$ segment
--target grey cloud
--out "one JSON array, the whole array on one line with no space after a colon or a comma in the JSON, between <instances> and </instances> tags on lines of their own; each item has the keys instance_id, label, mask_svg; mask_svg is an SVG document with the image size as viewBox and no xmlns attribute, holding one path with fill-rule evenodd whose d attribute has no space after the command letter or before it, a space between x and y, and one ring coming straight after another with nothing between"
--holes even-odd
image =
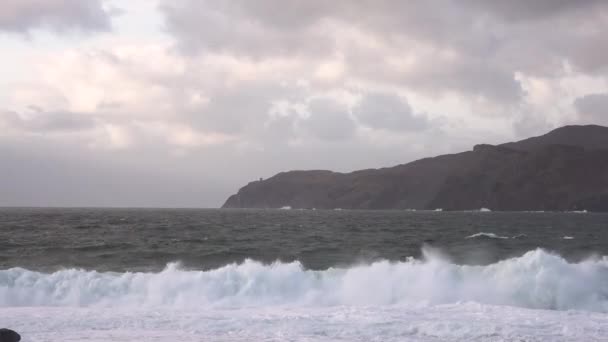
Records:
<instances>
[{"instance_id":1,"label":"grey cloud","mask_svg":"<svg viewBox=\"0 0 608 342\"><path fill-rule=\"evenodd\" d=\"M336 52L341 53L353 72L350 76L400 86L427 93L456 92L466 96L481 97L502 104L521 102L524 94L515 74L521 71L531 75L552 76L562 74L565 61L576 68L589 73L608 67L608 49L598 48L608 44L608 2L595 0L571 1L561 0L517 1L441 0L421 1L371 0L355 1L292 1L264 0L259 2L241 1L224 1L164 0L161 7L165 17L167 29L185 51L220 51L256 58L303 55L311 59L326 57ZM403 53L418 48L413 42L422 43L431 51L421 55L411 71L404 75L383 60L388 55L398 60ZM358 46L356 42L347 42L336 32L335 27L352 28L362 31L387 49L376 50Z\"/></svg>"},{"instance_id":2,"label":"grey cloud","mask_svg":"<svg viewBox=\"0 0 608 342\"><path fill-rule=\"evenodd\" d=\"M230 173L230 168L223 164L219 153L214 156L205 156L221 167L213 168L195 159L179 159L167 157L157 150L149 151L139 151L135 154L122 154L111 151L91 151L81 144L55 142L51 144L44 138L21 139L17 142L7 140L0 136L0 158L2 165L0 172L0 206L94 206L129 207L138 206L161 207L215 207L233 191L232 187L243 179L235 179ZM221 177L220 169L225 173Z\"/></svg>"},{"instance_id":3,"label":"grey cloud","mask_svg":"<svg viewBox=\"0 0 608 342\"><path fill-rule=\"evenodd\" d=\"M415 114L407 101L394 94L376 93L365 95L360 103L353 108L353 113L361 123L372 128L396 131L417 131L426 129L430 127L430 123L427 117L423 114Z\"/></svg>"},{"instance_id":4,"label":"grey cloud","mask_svg":"<svg viewBox=\"0 0 608 342\"><path fill-rule=\"evenodd\" d=\"M220 131L226 133L239 133L252 121L260 120L261 121L267 116L271 106L271 101L269 97L273 94L266 92L261 88L257 89L244 86L233 89L213 95L203 110L198 114L199 116L196 120L201 123L200 126L212 130Z\"/></svg>"},{"instance_id":5,"label":"grey cloud","mask_svg":"<svg viewBox=\"0 0 608 342\"><path fill-rule=\"evenodd\" d=\"M284 144L296 136L296 132L297 114L290 113L287 115L283 115L272 118L266 122L260 135L260 139L266 144L272 147L276 144Z\"/></svg>"},{"instance_id":6,"label":"grey cloud","mask_svg":"<svg viewBox=\"0 0 608 342\"><path fill-rule=\"evenodd\" d=\"M227 52L256 57L265 56L269 54L300 54L313 55L325 51L330 51L331 41L328 37L311 25L319 18L314 5L302 6L303 2L297 1L291 5L285 6L272 1L252 2L180 0L182 1L163 1L160 7L165 16L166 28L169 32L179 38L179 45L183 51L189 52L206 51L214 51ZM256 16L274 12L274 17L290 18L294 19L282 22L286 25L275 27L269 26L263 17ZM304 12L300 13L297 8L308 7L314 13L306 20L299 19ZM296 39L297 35L303 39Z\"/></svg>"},{"instance_id":7,"label":"grey cloud","mask_svg":"<svg viewBox=\"0 0 608 342\"><path fill-rule=\"evenodd\" d=\"M468 0L464 0L471 4L490 13L508 20L516 21L548 18L571 11L582 11L592 9L601 4L604 0L580 0L576 1L566 0L542 0L530 1L522 0L500 1Z\"/></svg>"},{"instance_id":8,"label":"grey cloud","mask_svg":"<svg viewBox=\"0 0 608 342\"><path fill-rule=\"evenodd\" d=\"M391 166L407 160L427 156L429 151L405 151L396 155L393 149L382 148L357 141L346 143L325 143L290 146L278 143L273 149L239 151L227 146L191 153L183 157L173 157L162 150L148 147L135 151L92 151L83 144L51 142L43 138L11 141L0 136L0 158L3 166L0 170L0 206L93 206L132 207L136 206L157 207L217 207L241 186L260 177L266 178L288 169L330 169L338 171L350 171L370 167ZM425 146L433 146L434 136L421 137ZM336 158L336 156L355 156L355 158Z\"/></svg>"},{"instance_id":9,"label":"grey cloud","mask_svg":"<svg viewBox=\"0 0 608 342\"><path fill-rule=\"evenodd\" d=\"M595 77L608 65L606 2L576 1L517 1L439 0L417 1L378 0L294 1L266 0L160 0L166 28L179 47L177 55L164 56L186 69L158 73L118 54L90 52L122 76L127 79L159 92L152 95L132 89L140 106L128 102L128 96L102 102L92 114L31 109L31 113L0 113L0 120L16 130L29 133L18 137L0 134L0 158L11 166L0 169L0 205L94 205L215 206L248 181L289 169L321 168L342 171L399 164L421 157L469 149L475 142L501 143L511 128L522 137L544 132L548 124L544 114L505 114L514 102L517 109L525 97L516 74L561 78L566 65ZM110 21L99 0L0 1L0 31L25 32L36 29L95 31L109 29ZM480 98L492 103L481 108L499 108L500 115L513 117L514 127L466 127L470 108L459 108L459 116L444 125L431 120L392 93L367 93L350 114L348 106L325 97L342 92L357 93L378 89L391 89L429 100L447 93L465 106ZM65 139L54 139L56 134L84 131L101 122L122 128L134 143L121 150L107 150L102 129L99 146L86 134L73 134ZM176 145L169 138L183 133L161 127L187 127L196 133L222 133L238 139L215 145ZM604 94L580 98L575 104L583 121L607 122L601 108L608 108ZM344 74L331 81L315 82L317 67L331 59L344 63ZM258 72L277 58L289 65L287 74ZM222 53L210 58L230 62L238 61L235 72L206 61L206 54ZM291 107L280 113L272 113L273 103L287 101ZM10 12L3 10L20 5L24 10ZM200 92L199 104L190 95ZM360 124L376 130L357 130ZM308 86L293 86L303 79Z\"/></svg>"},{"instance_id":10,"label":"grey cloud","mask_svg":"<svg viewBox=\"0 0 608 342\"><path fill-rule=\"evenodd\" d=\"M574 105L580 115L581 121L600 123L608 124L608 93L604 93L600 94L592 94L581 97L575 100Z\"/></svg>"},{"instance_id":11,"label":"grey cloud","mask_svg":"<svg viewBox=\"0 0 608 342\"><path fill-rule=\"evenodd\" d=\"M523 139L533 136L536 136L544 134L550 131L556 127L550 124L542 114L543 113L527 113L519 115L513 123L513 127L516 137Z\"/></svg>"},{"instance_id":12,"label":"grey cloud","mask_svg":"<svg viewBox=\"0 0 608 342\"><path fill-rule=\"evenodd\" d=\"M599 48L608 44L608 37L604 34L608 29L608 3L603 2L592 7L582 5L574 10L564 12L559 15L544 19L514 24L506 27L506 31L502 34L499 53L496 54L496 62L527 74L545 76L558 76L563 72L565 63L575 70L594 75L599 71L608 67L608 49Z\"/></svg>"},{"instance_id":13,"label":"grey cloud","mask_svg":"<svg viewBox=\"0 0 608 342\"><path fill-rule=\"evenodd\" d=\"M89 129L95 127L95 122L93 118L85 114L66 111L46 111L31 105L29 113L21 114L11 111L7 111L0 115L8 125L21 131L39 133L61 133L74 132Z\"/></svg>"},{"instance_id":14,"label":"grey cloud","mask_svg":"<svg viewBox=\"0 0 608 342\"><path fill-rule=\"evenodd\" d=\"M388 37L402 34L404 29L414 31L415 35L443 35L450 30L442 22L448 18L454 22L455 12L447 9L459 9L444 2L444 9L425 2L379 1L366 0L354 2L345 0L327 1L316 1L296 0L287 2L278 0L244 1L232 1L162 0L160 8L165 17L166 29L177 38L182 48L187 51L205 50L234 52L255 57L274 55L290 55L304 53L310 57L334 52L337 43L330 28L322 26L328 23L344 23L353 24L365 30L381 31ZM434 19L439 25L429 25ZM464 18L458 20L466 23Z\"/></svg>"},{"instance_id":15,"label":"grey cloud","mask_svg":"<svg viewBox=\"0 0 608 342\"><path fill-rule=\"evenodd\" d=\"M89 32L110 30L111 25L110 18L112 14L111 11L104 9L101 0L3 0L0 4L0 32L3 31L17 33L26 33L35 29L49 29L57 32L76 31Z\"/></svg>"},{"instance_id":16,"label":"grey cloud","mask_svg":"<svg viewBox=\"0 0 608 342\"><path fill-rule=\"evenodd\" d=\"M523 94L523 90L520 83L514 77L513 73L490 63L471 57L463 61L432 64L432 62L419 68L410 75L404 75L400 81L418 90L425 90L429 92L459 92L475 96L479 96L498 103L513 103L518 102Z\"/></svg>"},{"instance_id":17,"label":"grey cloud","mask_svg":"<svg viewBox=\"0 0 608 342\"><path fill-rule=\"evenodd\" d=\"M356 124L349 115L347 107L338 103L330 99L321 98L311 100L307 107L311 116L300 124L310 133L317 138L328 141L338 141L350 139L354 134L356 129Z\"/></svg>"},{"instance_id":18,"label":"grey cloud","mask_svg":"<svg viewBox=\"0 0 608 342\"><path fill-rule=\"evenodd\" d=\"M293 86L263 81L249 81L227 86L217 86L209 95L209 102L194 110L187 110L192 121L196 126L208 130L231 134L236 133L245 133L259 128L268 120L270 111L274 102L299 99L303 96L302 89Z\"/></svg>"}]
</instances>

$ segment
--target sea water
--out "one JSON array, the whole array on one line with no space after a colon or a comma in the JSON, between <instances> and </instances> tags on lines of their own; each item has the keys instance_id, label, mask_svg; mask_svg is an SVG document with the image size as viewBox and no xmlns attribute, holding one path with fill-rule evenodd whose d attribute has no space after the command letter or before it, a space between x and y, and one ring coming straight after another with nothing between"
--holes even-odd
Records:
<instances>
[{"instance_id":1,"label":"sea water","mask_svg":"<svg viewBox=\"0 0 608 342\"><path fill-rule=\"evenodd\" d=\"M600 214L544 213L488 213L247 210L1 209L0 214L0 325L18 330L26 341L385 341L604 341L608 335L608 262L606 246L608 216Z\"/></svg>"}]
</instances>

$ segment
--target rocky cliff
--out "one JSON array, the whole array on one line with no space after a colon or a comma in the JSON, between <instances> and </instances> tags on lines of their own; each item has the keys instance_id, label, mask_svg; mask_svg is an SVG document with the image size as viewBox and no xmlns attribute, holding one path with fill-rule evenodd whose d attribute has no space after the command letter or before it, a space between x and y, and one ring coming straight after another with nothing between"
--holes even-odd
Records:
<instances>
[{"instance_id":1,"label":"rocky cliff","mask_svg":"<svg viewBox=\"0 0 608 342\"><path fill-rule=\"evenodd\" d=\"M223 208L279 208L284 207L330 209L338 208L351 209L419 209L470 210L485 208L496 210L575 210L608 211L608 128L600 126L565 126L542 136L496 146L483 144L475 146L472 151L423 159L389 168L364 170L348 173L339 173L320 170L282 172L266 180L251 182L226 201Z\"/></svg>"}]
</instances>

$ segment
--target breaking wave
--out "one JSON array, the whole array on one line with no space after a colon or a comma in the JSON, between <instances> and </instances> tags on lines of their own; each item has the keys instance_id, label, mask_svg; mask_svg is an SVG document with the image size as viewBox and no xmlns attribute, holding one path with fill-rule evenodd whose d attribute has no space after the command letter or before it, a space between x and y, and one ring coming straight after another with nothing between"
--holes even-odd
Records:
<instances>
[{"instance_id":1,"label":"breaking wave","mask_svg":"<svg viewBox=\"0 0 608 342\"><path fill-rule=\"evenodd\" d=\"M486 266L455 265L436 252L425 248L422 260L412 259L402 262L381 261L347 268L332 268L322 271L305 270L299 262L266 264L250 260L207 271L183 270L176 264L169 264L163 271L156 273L104 273L74 269L63 270L48 274L17 268L0 271L0 307L39 306L104 307L137 307L174 306L194 308L211 307L251 307L272 305L309 306L359 305L368 306L401 304L412 305L425 305L466 302L544 309L563 310L571 309L608 312L608 257L590 259L577 263L570 263L558 255L539 249L528 252L520 257L505 260Z\"/></svg>"}]
</instances>

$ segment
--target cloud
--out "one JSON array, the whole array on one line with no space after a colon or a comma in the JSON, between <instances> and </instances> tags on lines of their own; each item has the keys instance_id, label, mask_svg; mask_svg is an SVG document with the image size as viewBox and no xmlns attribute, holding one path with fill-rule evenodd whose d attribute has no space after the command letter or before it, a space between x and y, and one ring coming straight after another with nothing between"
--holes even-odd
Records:
<instances>
[{"instance_id":1,"label":"cloud","mask_svg":"<svg viewBox=\"0 0 608 342\"><path fill-rule=\"evenodd\" d=\"M193 122L199 127L206 129L229 134L242 133L256 129L269 119L271 110L277 101L284 101L300 97L301 90L295 87L263 80L261 81L245 81L223 87L217 86L207 90L209 94L209 100L200 106L195 107L191 114Z\"/></svg>"},{"instance_id":2,"label":"cloud","mask_svg":"<svg viewBox=\"0 0 608 342\"><path fill-rule=\"evenodd\" d=\"M608 124L608 93L603 93L599 94L592 94L586 95L575 100L574 105L578 112L582 121L599 123Z\"/></svg>"},{"instance_id":3,"label":"cloud","mask_svg":"<svg viewBox=\"0 0 608 342\"><path fill-rule=\"evenodd\" d=\"M235 181L229 168L222 164L221 158L217 158L217 163L225 168L225 175L220 177L216 172L212 174L198 161L181 157L159 158L160 151L140 151L135 155L122 150L92 151L84 144L74 144L74 141L56 141L51 144L47 139L37 136L32 137L17 144L0 136L0 158L3 162L3 166L0 170L0 206L140 206L163 207L216 207L219 200L228 196Z\"/></svg>"},{"instance_id":4,"label":"cloud","mask_svg":"<svg viewBox=\"0 0 608 342\"><path fill-rule=\"evenodd\" d=\"M225 52L256 57L272 54L303 54L310 55L331 49L331 39L325 35L322 29L316 26L323 12L318 8L321 3L295 1L285 6L273 1L259 1L254 4L245 1L237 2L183 0L179 1L163 1L160 7L165 16L167 30L174 35L180 37L179 45L185 52ZM312 38L316 41L303 45L302 39L297 39L298 35L303 37ZM274 19L271 25L266 20L271 13ZM282 11L280 16L274 15L278 9Z\"/></svg>"},{"instance_id":5,"label":"cloud","mask_svg":"<svg viewBox=\"0 0 608 342\"><path fill-rule=\"evenodd\" d=\"M334 100L327 98L317 98L312 100L308 104L308 110L310 117L302 122L303 127L316 138L328 141L338 141L350 139L354 134L357 126L350 116L348 111L348 107Z\"/></svg>"},{"instance_id":6,"label":"cloud","mask_svg":"<svg viewBox=\"0 0 608 342\"><path fill-rule=\"evenodd\" d=\"M362 124L372 128L393 131L417 131L424 130L430 127L430 123L427 117L423 114L415 114L407 101L395 94L379 93L374 93L370 94L366 94L357 106L353 109L353 113Z\"/></svg>"},{"instance_id":7,"label":"cloud","mask_svg":"<svg viewBox=\"0 0 608 342\"><path fill-rule=\"evenodd\" d=\"M608 51L595 47L607 45L608 5L601 1L537 1L531 4L527 1L490 2L474 0L459 2L448 0L420 1L337 1L325 2L264 0L259 2L237 1L227 2L180 0L162 2L161 8L168 32L175 37L181 50L191 54L216 52L229 53L263 60L272 56L307 57L310 61L327 59L337 54L343 56L344 68L353 71L346 77L360 82L369 80L433 95L452 93L510 105L522 102L525 95L516 75L523 72L532 75L560 75L568 64L585 72L593 72L608 66Z\"/></svg>"},{"instance_id":8,"label":"cloud","mask_svg":"<svg viewBox=\"0 0 608 342\"><path fill-rule=\"evenodd\" d=\"M110 30L111 25L110 18L111 14L109 10L105 9L101 0L3 0L0 4L0 31L15 33L26 33L36 29L47 29L57 32L76 31L87 32L106 31Z\"/></svg>"},{"instance_id":9,"label":"cloud","mask_svg":"<svg viewBox=\"0 0 608 342\"><path fill-rule=\"evenodd\" d=\"M509 21L536 20L550 18L562 14L568 14L574 12L587 12L596 8L602 4L603 0L582 0L578 1L560 0L539 0L532 2L523 0L499 1L465 0L467 2L478 8Z\"/></svg>"},{"instance_id":10,"label":"cloud","mask_svg":"<svg viewBox=\"0 0 608 342\"><path fill-rule=\"evenodd\" d=\"M88 115L80 113L56 111L49 112L34 106L30 106L30 111L21 114L14 112L5 112L4 115L0 115L8 125L23 131L27 132L45 134L63 133L76 132L93 128L95 124L94 120Z\"/></svg>"},{"instance_id":11,"label":"cloud","mask_svg":"<svg viewBox=\"0 0 608 342\"><path fill-rule=\"evenodd\" d=\"M90 193L79 192L77 185L63 196L58 189L51 193L64 203L110 203L117 193L123 204L167 205L173 203L198 205L197 198L217 205L245 182L289 169L323 168L344 171L403 163L420 157L464 150L479 142L497 143L542 133L551 128L574 121L606 123L602 112L608 68L608 37L608 5L603 1L510 1L450 0L406 1L386 0L286 1L144 0L131 3L112 33L94 36L87 35L77 44L59 34L56 45L30 44L22 51L6 50L20 66L0 82L0 151L15 160L14 169L31 168L30 159L57 171L47 181L66 184L73 177L82 188L87 182L87 164L102 165L105 172L92 172L90 176L109 186L93 186ZM0 31L26 34L40 30L97 32L110 30L111 1L75 0L22 1L10 0L0 4ZM122 177L138 178L135 186L114 179ZM106 189L114 187L140 192L141 196ZM30 174L22 183L33 182L43 176ZM185 193L191 188L197 190L183 197L168 184ZM23 203L36 198L33 187ZM20 189L13 187L15 199Z\"/></svg>"}]
</instances>

